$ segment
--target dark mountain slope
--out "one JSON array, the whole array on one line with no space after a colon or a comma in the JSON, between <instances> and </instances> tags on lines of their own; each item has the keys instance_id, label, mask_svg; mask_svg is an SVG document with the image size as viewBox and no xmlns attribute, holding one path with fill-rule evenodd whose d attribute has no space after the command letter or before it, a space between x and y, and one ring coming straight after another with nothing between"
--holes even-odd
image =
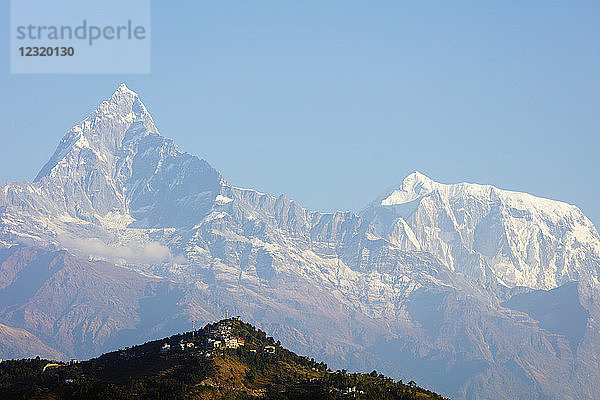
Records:
<instances>
[{"instance_id":1,"label":"dark mountain slope","mask_svg":"<svg viewBox=\"0 0 600 400\"><path fill-rule=\"evenodd\" d=\"M282 347L280 343L254 327L236 319L226 319L198 330L106 354L88 361L65 364L36 359L8 361L0 364L0 396L4 399L248 399L256 398L271 399L443 399L439 395L419 387L413 381L407 385L386 377L374 371L369 374L349 374L345 370L334 372L328 369L326 364L296 354Z\"/></svg>"}]
</instances>

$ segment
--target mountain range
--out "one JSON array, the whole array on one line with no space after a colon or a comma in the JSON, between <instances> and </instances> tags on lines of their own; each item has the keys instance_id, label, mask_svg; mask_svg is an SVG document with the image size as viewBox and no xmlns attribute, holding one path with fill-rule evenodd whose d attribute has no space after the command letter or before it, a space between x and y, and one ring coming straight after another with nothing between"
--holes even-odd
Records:
<instances>
[{"instance_id":1,"label":"mountain range","mask_svg":"<svg viewBox=\"0 0 600 400\"><path fill-rule=\"evenodd\" d=\"M591 221L574 205L471 183L441 184L415 171L360 212L316 213L287 198L233 186L207 162L180 149L172 140L160 134L139 96L122 84L115 93L65 136L33 182L9 182L0 187L0 350L5 358L39 355L51 358L88 358L110 350L185 330L194 320L200 323L218 320L227 309L280 338L283 344L297 352L318 356L329 364L365 371L376 370L407 380L412 379L452 398L479 399L555 399L594 398L600 390L600 236Z\"/></svg>"}]
</instances>

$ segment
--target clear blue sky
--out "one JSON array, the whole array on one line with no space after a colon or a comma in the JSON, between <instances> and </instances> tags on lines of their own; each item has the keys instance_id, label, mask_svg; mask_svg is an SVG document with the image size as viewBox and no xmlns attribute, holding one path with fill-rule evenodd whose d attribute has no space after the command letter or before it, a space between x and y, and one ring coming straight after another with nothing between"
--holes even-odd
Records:
<instances>
[{"instance_id":1,"label":"clear blue sky","mask_svg":"<svg viewBox=\"0 0 600 400\"><path fill-rule=\"evenodd\" d=\"M53 152L63 134L124 82L141 95L162 134L174 138L182 149L206 159L234 185L250 187L277 195L283 193L310 208L320 210L347 209L357 211L383 191L416 169L441 182L467 181L490 184L574 203L600 226L600 128L600 1L458 2L344 1L218 1L152 2L152 73L148 75L10 75L8 53L9 2L3 2L0 10L2 25L0 88L0 180L31 180Z\"/></svg>"}]
</instances>

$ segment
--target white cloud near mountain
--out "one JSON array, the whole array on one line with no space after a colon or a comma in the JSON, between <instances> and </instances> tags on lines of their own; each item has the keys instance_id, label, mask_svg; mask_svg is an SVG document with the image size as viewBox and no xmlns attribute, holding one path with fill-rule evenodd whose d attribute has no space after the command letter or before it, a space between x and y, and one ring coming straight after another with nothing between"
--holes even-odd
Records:
<instances>
[{"instance_id":1,"label":"white cloud near mountain","mask_svg":"<svg viewBox=\"0 0 600 400\"><path fill-rule=\"evenodd\" d=\"M106 244L101 240L97 238L61 238L61 244L72 251L80 252L88 256L114 262L124 262L128 264L135 264L142 263L146 264L161 263L173 261L178 262L180 257L174 257L169 248L158 242L137 242L117 243Z\"/></svg>"}]
</instances>

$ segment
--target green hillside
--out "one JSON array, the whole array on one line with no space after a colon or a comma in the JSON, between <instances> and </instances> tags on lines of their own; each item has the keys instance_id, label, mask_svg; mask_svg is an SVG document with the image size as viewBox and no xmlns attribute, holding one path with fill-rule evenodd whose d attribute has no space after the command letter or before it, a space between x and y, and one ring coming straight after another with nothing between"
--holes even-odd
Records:
<instances>
[{"instance_id":1,"label":"green hillside","mask_svg":"<svg viewBox=\"0 0 600 400\"><path fill-rule=\"evenodd\" d=\"M227 319L198 330L105 354L89 361L60 363L39 359L11 360L0 363L0 399L224 399L250 399L254 398L273 399L442 399L439 395L419 387L412 382L407 385L383 376L374 371L368 374L357 374L329 370L326 364L296 354L283 348L279 343L251 325L236 319Z\"/></svg>"}]
</instances>

